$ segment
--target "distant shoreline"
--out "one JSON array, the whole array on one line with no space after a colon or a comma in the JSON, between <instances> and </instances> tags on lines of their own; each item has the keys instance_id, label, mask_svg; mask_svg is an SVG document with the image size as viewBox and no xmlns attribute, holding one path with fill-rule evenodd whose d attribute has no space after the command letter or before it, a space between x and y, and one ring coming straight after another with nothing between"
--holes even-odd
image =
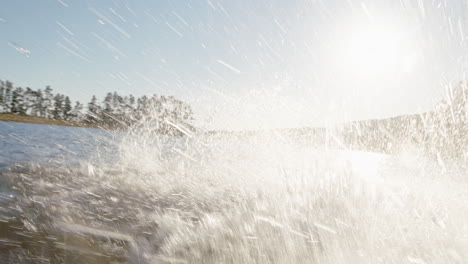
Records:
<instances>
[{"instance_id":1,"label":"distant shoreline","mask_svg":"<svg viewBox=\"0 0 468 264\"><path fill-rule=\"evenodd\" d=\"M32 116L24 115L20 115L8 113L0 113L0 121L7 121L16 122L31 123L49 125L67 126L76 127L99 128L103 128L96 125L68 121L62 120L51 119L47 118Z\"/></svg>"}]
</instances>

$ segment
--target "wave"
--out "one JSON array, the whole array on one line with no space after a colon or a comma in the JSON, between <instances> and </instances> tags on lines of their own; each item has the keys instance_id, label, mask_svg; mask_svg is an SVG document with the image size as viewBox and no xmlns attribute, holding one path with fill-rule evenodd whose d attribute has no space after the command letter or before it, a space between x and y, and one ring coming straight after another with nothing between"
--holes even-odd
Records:
<instances>
[{"instance_id":1,"label":"wave","mask_svg":"<svg viewBox=\"0 0 468 264\"><path fill-rule=\"evenodd\" d=\"M0 260L11 263L36 263L47 261L54 263L106 263L116 262L141 263L353 263L464 263L468 258L466 251L468 246L466 218L468 214L465 171L457 170L460 166L442 167L430 160L414 156L392 156L362 152L309 148L270 138L254 139L208 136L196 136L174 139L134 130L119 141L118 158L113 164L90 161L54 166L31 164L1 172L2 185L0 220Z\"/></svg>"}]
</instances>

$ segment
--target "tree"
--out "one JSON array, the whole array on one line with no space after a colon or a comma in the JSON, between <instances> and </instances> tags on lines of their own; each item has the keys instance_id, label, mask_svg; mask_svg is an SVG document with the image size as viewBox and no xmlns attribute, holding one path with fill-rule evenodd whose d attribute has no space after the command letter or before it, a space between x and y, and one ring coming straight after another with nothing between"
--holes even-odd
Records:
<instances>
[{"instance_id":1,"label":"tree","mask_svg":"<svg viewBox=\"0 0 468 264\"><path fill-rule=\"evenodd\" d=\"M4 108L5 112L11 112L11 103L12 97L13 83L6 81L4 86L5 88L3 108Z\"/></svg>"},{"instance_id":2,"label":"tree","mask_svg":"<svg viewBox=\"0 0 468 264\"><path fill-rule=\"evenodd\" d=\"M54 119L63 119L64 97L64 96L60 94L58 94L54 96L54 108L52 114Z\"/></svg>"},{"instance_id":3,"label":"tree","mask_svg":"<svg viewBox=\"0 0 468 264\"><path fill-rule=\"evenodd\" d=\"M37 114L37 108L35 108L35 101L37 100L36 91L33 90L29 87L27 87L25 92L24 95L24 104L27 116L28 115L36 116Z\"/></svg>"},{"instance_id":4,"label":"tree","mask_svg":"<svg viewBox=\"0 0 468 264\"><path fill-rule=\"evenodd\" d=\"M88 123L96 124L99 120L100 122L100 107L97 101L97 99L95 95L94 94L91 100L88 104L88 107L85 120Z\"/></svg>"},{"instance_id":5,"label":"tree","mask_svg":"<svg viewBox=\"0 0 468 264\"><path fill-rule=\"evenodd\" d=\"M467 121L467 116L468 108L467 110L468 102L468 85L467 81L461 81L463 82L459 82L457 86L453 89L451 99L451 104L452 110L456 120L456 122L463 122Z\"/></svg>"},{"instance_id":6,"label":"tree","mask_svg":"<svg viewBox=\"0 0 468 264\"><path fill-rule=\"evenodd\" d=\"M82 122L83 120L83 114L82 112L83 108L83 104L82 104L78 101L76 101L72 111L71 111L70 115L71 121L78 122Z\"/></svg>"},{"instance_id":7,"label":"tree","mask_svg":"<svg viewBox=\"0 0 468 264\"><path fill-rule=\"evenodd\" d=\"M66 96L64 101L63 108L63 116L64 120L70 120L71 118L71 113L72 109L70 97Z\"/></svg>"},{"instance_id":8,"label":"tree","mask_svg":"<svg viewBox=\"0 0 468 264\"><path fill-rule=\"evenodd\" d=\"M42 117L51 118L53 115L53 106L54 96L52 92L52 88L50 86L46 86L46 88L44 91L43 107L44 111L44 116Z\"/></svg>"},{"instance_id":9,"label":"tree","mask_svg":"<svg viewBox=\"0 0 468 264\"><path fill-rule=\"evenodd\" d=\"M101 114L101 119L104 124L108 125L112 125L113 107L113 97L112 93L107 93L103 101L103 108Z\"/></svg>"},{"instance_id":10,"label":"tree","mask_svg":"<svg viewBox=\"0 0 468 264\"><path fill-rule=\"evenodd\" d=\"M136 101L135 97L131 94L129 96L127 108L128 114L129 114L133 117L135 114L136 105Z\"/></svg>"},{"instance_id":11,"label":"tree","mask_svg":"<svg viewBox=\"0 0 468 264\"><path fill-rule=\"evenodd\" d=\"M4 82L0 80L0 112L4 112L5 111L4 106L4 101L5 95L4 97L5 91Z\"/></svg>"},{"instance_id":12,"label":"tree","mask_svg":"<svg viewBox=\"0 0 468 264\"><path fill-rule=\"evenodd\" d=\"M12 113L24 115L26 114L26 111L24 103L24 91L21 87L17 87L17 88L13 90L12 97L11 106L10 110Z\"/></svg>"},{"instance_id":13,"label":"tree","mask_svg":"<svg viewBox=\"0 0 468 264\"><path fill-rule=\"evenodd\" d=\"M44 104L44 100L43 93L41 89L38 89L35 93L36 99L33 107L37 113L37 115L41 117L45 117L45 112L46 110Z\"/></svg>"},{"instance_id":14,"label":"tree","mask_svg":"<svg viewBox=\"0 0 468 264\"><path fill-rule=\"evenodd\" d=\"M112 98L113 107L112 105L114 117L115 116L121 116L123 113L124 106L124 102L123 97L117 94L117 92L114 92Z\"/></svg>"}]
</instances>

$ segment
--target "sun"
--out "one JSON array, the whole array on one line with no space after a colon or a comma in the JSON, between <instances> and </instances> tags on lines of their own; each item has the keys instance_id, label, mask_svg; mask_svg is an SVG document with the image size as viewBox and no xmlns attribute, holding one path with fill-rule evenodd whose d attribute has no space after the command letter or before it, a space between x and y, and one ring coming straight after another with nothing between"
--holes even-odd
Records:
<instances>
[{"instance_id":1,"label":"sun","mask_svg":"<svg viewBox=\"0 0 468 264\"><path fill-rule=\"evenodd\" d=\"M393 67L397 64L400 58L401 48L399 42L398 36L391 32L384 31L375 29L376 30L370 30L366 29L366 30L355 32L349 41L349 47L348 54L350 62L360 71L368 71L370 72L378 68L383 68L385 69Z\"/></svg>"},{"instance_id":2,"label":"sun","mask_svg":"<svg viewBox=\"0 0 468 264\"><path fill-rule=\"evenodd\" d=\"M342 40L341 47L342 52L340 56L343 64L351 74L358 75L364 75L369 77L378 75L402 73L410 73L415 68L415 57L413 47L413 43L408 33L403 29L395 27L383 25L373 25L371 26L356 26L349 29L345 35L346 37Z\"/></svg>"}]
</instances>

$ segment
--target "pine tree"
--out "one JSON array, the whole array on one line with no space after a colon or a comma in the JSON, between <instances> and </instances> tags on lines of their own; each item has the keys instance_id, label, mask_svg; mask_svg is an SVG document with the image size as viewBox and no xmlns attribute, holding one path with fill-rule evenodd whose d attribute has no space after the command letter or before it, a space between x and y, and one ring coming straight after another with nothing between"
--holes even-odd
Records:
<instances>
[{"instance_id":1,"label":"pine tree","mask_svg":"<svg viewBox=\"0 0 468 264\"><path fill-rule=\"evenodd\" d=\"M107 93L103 101L103 108L101 113L101 117L102 123L103 123L108 126L112 126L114 122L113 121L113 114L114 116L113 109L114 104L113 101L113 97L112 93Z\"/></svg>"},{"instance_id":2,"label":"pine tree","mask_svg":"<svg viewBox=\"0 0 468 264\"><path fill-rule=\"evenodd\" d=\"M11 112L11 104L13 87L13 83L6 81L5 83L5 87L4 102L3 107L5 112Z\"/></svg>"},{"instance_id":3,"label":"pine tree","mask_svg":"<svg viewBox=\"0 0 468 264\"><path fill-rule=\"evenodd\" d=\"M62 113L64 120L70 120L71 118L71 113L72 109L70 97L66 96L63 104L63 111Z\"/></svg>"},{"instance_id":4,"label":"pine tree","mask_svg":"<svg viewBox=\"0 0 468 264\"><path fill-rule=\"evenodd\" d=\"M24 103L24 91L21 87L17 87L17 88L13 90L12 97L10 112L17 114L24 115L26 114L26 111Z\"/></svg>"},{"instance_id":5,"label":"pine tree","mask_svg":"<svg viewBox=\"0 0 468 264\"><path fill-rule=\"evenodd\" d=\"M93 95L92 99L91 100L88 104L88 107L86 115L85 121L89 123L96 124L100 119L100 117L101 113L99 104L98 104L96 96Z\"/></svg>"},{"instance_id":6,"label":"pine tree","mask_svg":"<svg viewBox=\"0 0 468 264\"><path fill-rule=\"evenodd\" d=\"M50 86L46 86L46 88L44 91L43 110L44 108L44 117L49 118L50 118L54 115L52 114L53 110L53 97L54 97L52 88Z\"/></svg>"},{"instance_id":7,"label":"pine tree","mask_svg":"<svg viewBox=\"0 0 468 264\"><path fill-rule=\"evenodd\" d=\"M130 94L128 98L128 102L126 106L125 116L127 117L127 120L131 121L131 120L135 119L136 105L136 100L134 96Z\"/></svg>"},{"instance_id":8,"label":"pine tree","mask_svg":"<svg viewBox=\"0 0 468 264\"><path fill-rule=\"evenodd\" d=\"M82 122L83 120L83 114L82 112L83 108L83 104L82 104L78 101L76 101L72 111L71 112L70 117L71 115L71 120L75 122Z\"/></svg>"},{"instance_id":9,"label":"pine tree","mask_svg":"<svg viewBox=\"0 0 468 264\"><path fill-rule=\"evenodd\" d=\"M127 117L125 116L126 104L126 103L123 97L121 96L116 92L114 92L112 101L113 103L113 111L112 115L114 119L113 122L120 127L125 124L127 123Z\"/></svg>"},{"instance_id":10,"label":"pine tree","mask_svg":"<svg viewBox=\"0 0 468 264\"><path fill-rule=\"evenodd\" d=\"M58 94L54 96L54 108L52 112L52 115L54 119L63 119L63 112L64 100L63 95L59 94Z\"/></svg>"},{"instance_id":11,"label":"pine tree","mask_svg":"<svg viewBox=\"0 0 468 264\"><path fill-rule=\"evenodd\" d=\"M116 91L115 93L114 91L112 100L113 106L113 112L114 116L121 116L123 112L124 102L122 96L118 95Z\"/></svg>"},{"instance_id":12,"label":"pine tree","mask_svg":"<svg viewBox=\"0 0 468 264\"><path fill-rule=\"evenodd\" d=\"M1 79L0 81L0 113L4 112L5 111L4 106L5 90L4 83Z\"/></svg>"},{"instance_id":13,"label":"pine tree","mask_svg":"<svg viewBox=\"0 0 468 264\"><path fill-rule=\"evenodd\" d=\"M27 87L25 92L24 95L24 104L27 116L28 115L36 116L37 114L37 109L33 106L35 106L36 96L36 91L33 90L29 87Z\"/></svg>"},{"instance_id":14,"label":"pine tree","mask_svg":"<svg viewBox=\"0 0 468 264\"><path fill-rule=\"evenodd\" d=\"M41 89L38 89L35 94L36 97L34 106L35 111L37 111L37 115L41 117L45 117L45 110L43 93Z\"/></svg>"}]
</instances>

